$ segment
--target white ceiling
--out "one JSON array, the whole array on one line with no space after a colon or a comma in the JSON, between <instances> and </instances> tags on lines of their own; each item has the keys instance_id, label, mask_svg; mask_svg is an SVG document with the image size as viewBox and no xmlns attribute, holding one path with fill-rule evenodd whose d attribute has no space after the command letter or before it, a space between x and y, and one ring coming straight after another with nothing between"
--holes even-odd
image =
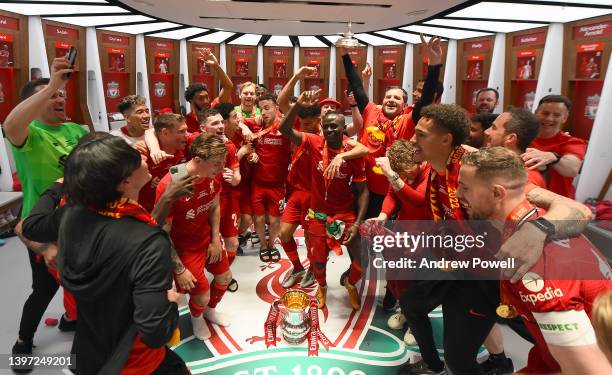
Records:
<instances>
[{"instance_id":1,"label":"white ceiling","mask_svg":"<svg viewBox=\"0 0 612 375\"><path fill-rule=\"evenodd\" d=\"M353 22L353 33L384 29L418 21L431 16L463 2L462 0L331 0L309 1L283 0L279 1L221 0L180 0L180 7L176 1L160 0L118 0L122 3L138 11L174 22L205 28L218 28L245 33L251 33L275 35L314 35L343 33L350 18ZM329 3L338 5L317 5L321 3ZM243 19L258 19L256 21ZM203 16L212 18L199 18Z\"/></svg>"},{"instance_id":2,"label":"white ceiling","mask_svg":"<svg viewBox=\"0 0 612 375\"><path fill-rule=\"evenodd\" d=\"M449 39L465 39L500 32L506 33L546 26L552 22L569 22L603 15L612 14L612 0L523 0L515 2L508 0L483 1L473 0L277 0L42 0L13 0L6 2L0 1L0 9L26 15L38 15L46 19L87 27L92 26L108 30L176 39L187 39L200 42L276 46L291 46L296 43L303 47L323 47L333 44L346 29L346 21L354 21L352 30L361 43L377 46L404 43L420 44L419 32Z\"/></svg>"}]
</instances>

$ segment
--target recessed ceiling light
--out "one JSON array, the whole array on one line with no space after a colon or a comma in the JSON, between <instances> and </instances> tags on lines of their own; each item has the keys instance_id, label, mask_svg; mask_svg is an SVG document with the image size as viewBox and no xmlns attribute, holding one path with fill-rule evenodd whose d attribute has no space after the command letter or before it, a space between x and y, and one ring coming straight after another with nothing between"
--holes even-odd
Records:
<instances>
[{"instance_id":1,"label":"recessed ceiling light","mask_svg":"<svg viewBox=\"0 0 612 375\"><path fill-rule=\"evenodd\" d=\"M420 9L422 10L417 10L405 13L406 16L411 17L415 17L415 16L423 14L427 12L429 10L427 9Z\"/></svg>"},{"instance_id":2,"label":"recessed ceiling light","mask_svg":"<svg viewBox=\"0 0 612 375\"><path fill-rule=\"evenodd\" d=\"M146 0L132 0L136 3L137 3L151 7L155 6L154 5L153 3Z\"/></svg>"}]
</instances>

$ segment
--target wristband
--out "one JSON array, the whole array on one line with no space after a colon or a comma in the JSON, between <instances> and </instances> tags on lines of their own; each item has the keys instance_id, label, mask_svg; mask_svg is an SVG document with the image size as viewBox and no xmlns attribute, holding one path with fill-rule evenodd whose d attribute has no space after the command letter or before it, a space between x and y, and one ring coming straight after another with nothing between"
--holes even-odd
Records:
<instances>
[{"instance_id":1,"label":"wristband","mask_svg":"<svg viewBox=\"0 0 612 375\"><path fill-rule=\"evenodd\" d=\"M354 108L358 106L357 104L353 104L355 105L350 105L351 108Z\"/></svg>"},{"instance_id":2,"label":"wristband","mask_svg":"<svg viewBox=\"0 0 612 375\"><path fill-rule=\"evenodd\" d=\"M400 177L401 176L397 173L395 173L388 178L388 179L390 182L394 182L398 180Z\"/></svg>"},{"instance_id":3,"label":"wristband","mask_svg":"<svg viewBox=\"0 0 612 375\"><path fill-rule=\"evenodd\" d=\"M186 271L186 267L183 266L183 269L179 272L178 273L174 272L175 276L179 276L185 272Z\"/></svg>"},{"instance_id":4,"label":"wristband","mask_svg":"<svg viewBox=\"0 0 612 375\"><path fill-rule=\"evenodd\" d=\"M559 162L561 158L561 157L558 153L552 152L556 158L556 160L548 164L550 165L554 165L558 163L559 163Z\"/></svg>"}]
</instances>

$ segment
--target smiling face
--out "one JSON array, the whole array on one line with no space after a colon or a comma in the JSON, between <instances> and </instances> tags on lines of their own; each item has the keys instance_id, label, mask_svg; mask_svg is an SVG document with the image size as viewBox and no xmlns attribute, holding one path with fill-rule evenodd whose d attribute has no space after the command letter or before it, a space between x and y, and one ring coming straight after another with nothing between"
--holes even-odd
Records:
<instances>
[{"instance_id":1,"label":"smiling face","mask_svg":"<svg viewBox=\"0 0 612 375\"><path fill-rule=\"evenodd\" d=\"M197 156L192 159L195 163L196 168L196 174L202 177L209 178L213 178L217 175L223 170L225 158L225 154L222 154L211 157L207 159L203 159Z\"/></svg>"},{"instance_id":2,"label":"smiling face","mask_svg":"<svg viewBox=\"0 0 612 375\"><path fill-rule=\"evenodd\" d=\"M510 141L507 132L506 134L505 123L510 120L511 116L508 112L505 112L499 115L489 128L485 132L485 145L488 147L507 147L507 142Z\"/></svg>"},{"instance_id":3,"label":"smiling face","mask_svg":"<svg viewBox=\"0 0 612 375\"><path fill-rule=\"evenodd\" d=\"M497 104L497 99L495 93L492 91L489 90L485 91L481 91L476 100L476 113L493 113L495 108Z\"/></svg>"},{"instance_id":4,"label":"smiling face","mask_svg":"<svg viewBox=\"0 0 612 375\"><path fill-rule=\"evenodd\" d=\"M176 150L184 150L186 146L187 142L187 138L188 130L187 126L184 120L175 122L174 126L162 129L161 133L164 145L167 145L167 147Z\"/></svg>"},{"instance_id":5,"label":"smiling face","mask_svg":"<svg viewBox=\"0 0 612 375\"><path fill-rule=\"evenodd\" d=\"M145 130L147 130L150 126L151 117L149 108L145 105L136 104L125 114L128 130L133 136L142 136Z\"/></svg>"},{"instance_id":6,"label":"smiling face","mask_svg":"<svg viewBox=\"0 0 612 375\"><path fill-rule=\"evenodd\" d=\"M448 138L452 138L449 133L445 133L434 123L433 119L425 117L421 117L415 129L415 134L416 146L414 156L414 161L419 162L426 161L433 162L442 155L447 155L451 142Z\"/></svg>"},{"instance_id":7,"label":"smiling face","mask_svg":"<svg viewBox=\"0 0 612 375\"><path fill-rule=\"evenodd\" d=\"M388 119L392 119L401 113L402 110L405 103L403 89L397 88L386 90L385 96L382 103L382 107L383 113Z\"/></svg>"},{"instance_id":8,"label":"smiling face","mask_svg":"<svg viewBox=\"0 0 612 375\"><path fill-rule=\"evenodd\" d=\"M240 94L241 105L245 107L251 108L255 103L256 99L256 95L255 86L253 85L247 85L243 87L242 88Z\"/></svg>"},{"instance_id":9,"label":"smiling face","mask_svg":"<svg viewBox=\"0 0 612 375\"><path fill-rule=\"evenodd\" d=\"M327 142L331 144L337 144L341 143L345 126L345 121L344 116L340 114L336 114L332 113L327 115L323 118L322 126L323 130L323 134Z\"/></svg>"},{"instance_id":10,"label":"smiling face","mask_svg":"<svg viewBox=\"0 0 612 375\"><path fill-rule=\"evenodd\" d=\"M48 124L58 124L66 121L65 105L66 103L66 94L64 90L59 90L54 93L52 97L47 100L46 104L41 116L42 121ZM35 92L38 92L48 85L40 85L36 87Z\"/></svg>"},{"instance_id":11,"label":"smiling face","mask_svg":"<svg viewBox=\"0 0 612 375\"><path fill-rule=\"evenodd\" d=\"M190 103L196 110L196 112L199 112L210 108L210 100L209 93L205 90L201 90L195 94Z\"/></svg>"},{"instance_id":12,"label":"smiling face","mask_svg":"<svg viewBox=\"0 0 612 375\"><path fill-rule=\"evenodd\" d=\"M202 131L206 133L220 135L218 136L223 136L225 131L225 127L222 115L221 114L217 114L212 116L209 116L201 126Z\"/></svg>"},{"instance_id":13,"label":"smiling face","mask_svg":"<svg viewBox=\"0 0 612 375\"><path fill-rule=\"evenodd\" d=\"M550 102L546 103L542 103L537 109L535 114L540 125L540 131L538 137L543 138L550 138L557 134L568 119L569 112L564 103L556 102Z\"/></svg>"}]
</instances>

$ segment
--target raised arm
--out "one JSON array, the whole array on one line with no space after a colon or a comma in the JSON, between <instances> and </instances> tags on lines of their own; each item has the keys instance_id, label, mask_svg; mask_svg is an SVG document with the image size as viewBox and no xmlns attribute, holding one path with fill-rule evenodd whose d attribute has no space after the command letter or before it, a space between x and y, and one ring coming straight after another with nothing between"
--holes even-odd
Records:
<instances>
[{"instance_id":1,"label":"raised arm","mask_svg":"<svg viewBox=\"0 0 612 375\"><path fill-rule=\"evenodd\" d=\"M428 59L428 72L424 83L422 95L420 101L416 103L412 112L412 117L414 124L417 124L421 116L420 115L422 108L433 103L434 101L435 91L438 83L442 61L442 50L440 40L440 38L433 37L426 43L423 34L420 35L423 47L423 55Z\"/></svg>"},{"instance_id":2,"label":"raised arm","mask_svg":"<svg viewBox=\"0 0 612 375\"><path fill-rule=\"evenodd\" d=\"M69 63L66 58L55 58L52 63L51 70L51 76L49 84L45 86L34 94L17 105L8 115L3 126L4 132L11 144L18 147L24 144L29 134L29 124L35 119L41 116L44 109L48 101L55 98L61 94L57 91L64 87L67 81L64 77L64 74L72 72L72 69L67 69Z\"/></svg>"},{"instance_id":3,"label":"raised arm","mask_svg":"<svg viewBox=\"0 0 612 375\"><path fill-rule=\"evenodd\" d=\"M219 94L219 102L230 102L233 89L234 85L230 78L226 73L221 67L216 57L209 48L205 48L200 52L203 58L205 63L214 69L221 84L222 88Z\"/></svg>"},{"instance_id":4,"label":"raised arm","mask_svg":"<svg viewBox=\"0 0 612 375\"><path fill-rule=\"evenodd\" d=\"M282 89L277 99L277 103L281 112L284 114L287 114L290 108L289 100L292 95L293 90L298 81L311 74L316 70L314 67L302 66L290 79L287 83Z\"/></svg>"},{"instance_id":5,"label":"raised arm","mask_svg":"<svg viewBox=\"0 0 612 375\"><path fill-rule=\"evenodd\" d=\"M294 144L299 145L302 143L302 133L294 129L293 126L296 115L300 109L310 107L316 103L321 90L315 91L305 91L301 93L295 105L290 110L281 123L279 130L282 134Z\"/></svg>"},{"instance_id":6,"label":"raised arm","mask_svg":"<svg viewBox=\"0 0 612 375\"><path fill-rule=\"evenodd\" d=\"M364 89L362 82L354 68L352 61L348 53L343 53L342 58L346 76L349 83L349 87L353 92L359 110L362 115L369 101L367 94ZM341 53L346 51L341 48Z\"/></svg>"}]
</instances>

